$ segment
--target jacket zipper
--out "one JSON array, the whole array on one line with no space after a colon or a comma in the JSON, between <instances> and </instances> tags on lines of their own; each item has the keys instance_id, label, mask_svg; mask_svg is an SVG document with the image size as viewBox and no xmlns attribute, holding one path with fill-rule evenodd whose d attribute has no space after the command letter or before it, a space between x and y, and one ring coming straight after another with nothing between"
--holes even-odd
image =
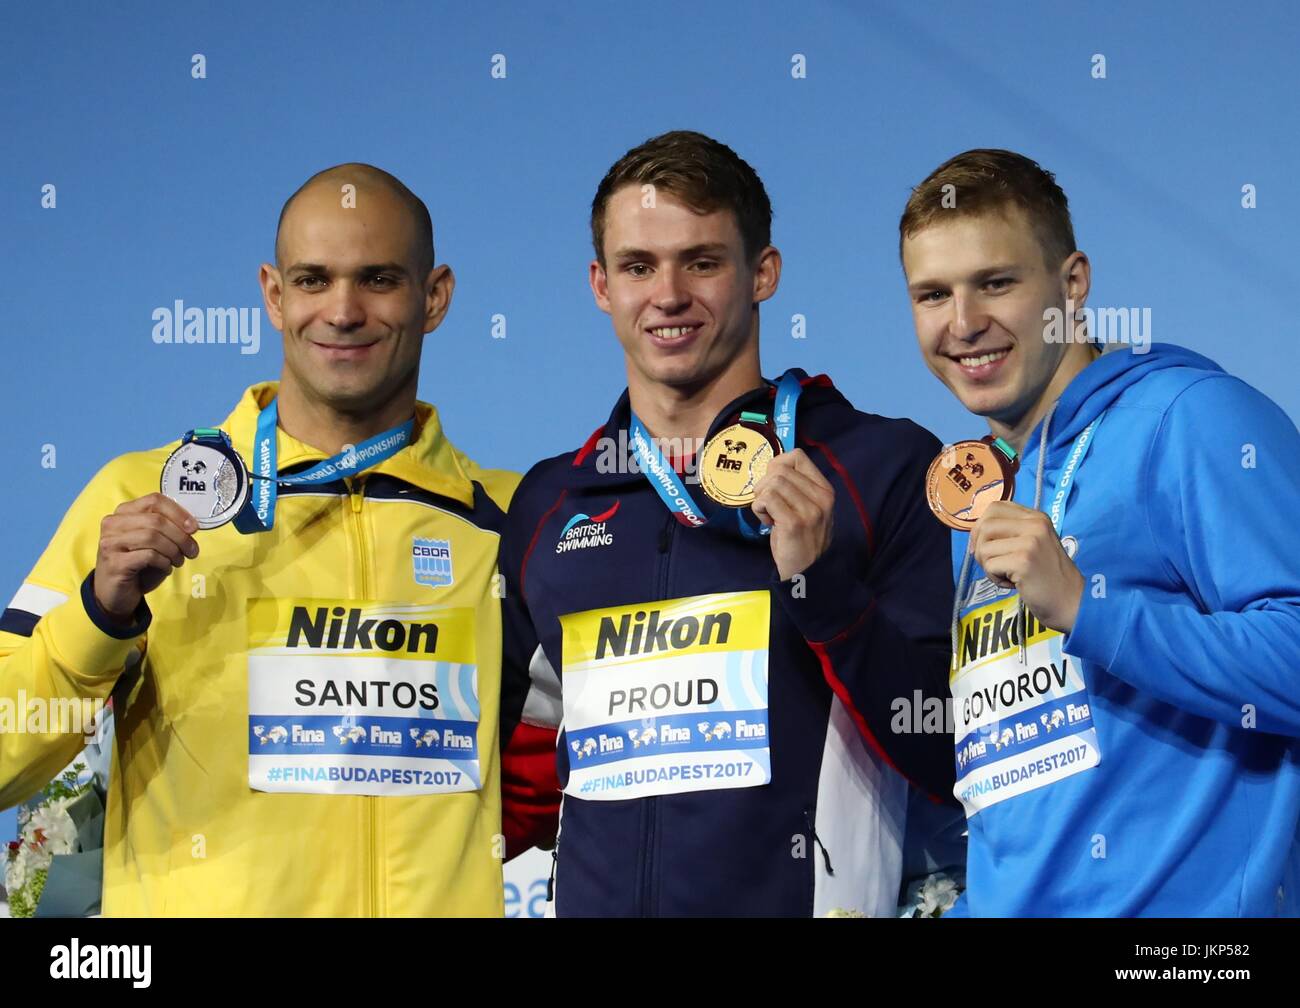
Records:
<instances>
[{"instance_id":1,"label":"jacket zipper","mask_svg":"<svg viewBox=\"0 0 1300 1008\"><path fill-rule=\"evenodd\" d=\"M561 790L557 821L557 837L551 852L552 860L546 893L546 901L553 904L555 900L555 887L558 868L558 856L559 848L562 837L562 829L563 809L565 794Z\"/></svg>"},{"instance_id":2,"label":"jacket zipper","mask_svg":"<svg viewBox=\"0 0 1300 1008\"><path fill-rule=\"evenodd\" d=\"M363 476L344 479L348 490L349 511L356 535L359 552L359 575L360 601L369 599L370 590L367 566L369 554L362 515L365 482ZM377 837L377 812L375 796L365 796L364 803L368 843L367 854L367 911L370 916L382 916L382 909L378 906L380 889L377 878L378 846Z\"/></svg>"},{"instance_id":3,"label":"jacket zipper","mask_svg":"<svg viewBox=\"0 0 1300 1008\"><path fill-rule=\"evenodd\" d=\"M659 796L651 796L646 799L643 808L642 835L642 891L640 916L649 916L654 887L654 866L653 845L659 810ZM668 595L671 550L678 521L670 514L658 538L659 562L655 601L666 599Z\"/></svg>"},{"instance_id":4,"label":"jacket zipper","mask_svg":"<svg viewBox=\"0 0 1300 1008\"><path fill-rule=\"evenodd\" d=\"M821 849L827 876L835 876L828 849L825 846L816 832L814 822L814 810L806 809L804 812L804 817L808 827L811 842Z\"/></svg>"}]
</instances>

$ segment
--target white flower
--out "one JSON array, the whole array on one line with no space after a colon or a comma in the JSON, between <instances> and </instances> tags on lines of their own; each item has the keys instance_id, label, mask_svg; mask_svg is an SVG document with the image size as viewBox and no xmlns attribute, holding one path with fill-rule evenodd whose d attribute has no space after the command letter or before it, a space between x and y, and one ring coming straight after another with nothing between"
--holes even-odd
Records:
<instances>
[{"instance_id":1,"label":"white flower","mask_svg":"<svg viewBox=\"0 0 1300 1008\"><path fill-rule=\"evenodd\" d=\"M942 872L937 872L921 880L914 881L909 884L905 898L899 909L899 916L906 918L937 917L951 909L957 901L962 891L963 873L959 873L956 879Z\"/></svg>"},{"instance_id":2,"label":"white flower","mask_svg":"<svg viewBox=\"0 0 1300 1008\"><path fill-rule=\"evenodd\" d=\"M53 800L22 816L18 850L15 857L9 858L6 849L5 888L11 893L21 892L37 872L49 868L54 855L74 853L78 839L76 826L66 809L71 799L61 798Z\"/></svg>"},{"instance_id":3,"label":"white flower","mask_svg":"<svg viewBox=\"0 0 1300 1008\"><path fill-rule=\"evenodd\" d=\"M48 859L54 855L70 854L76 850L77 834L76 826L66 809L72 799L58 798L42 806L35 811L24 830L24 840L30 832L34 841L36 831L40 830L45 840L41 845L46 853L45 867L49 863Z\"/></svg>"},{"instance_id":4,"label":"white flower","mask_svg":"<svg viewBox=\"0 0 1300 1008\"><path fill-rule=\"evenodd\" d=\"M16 856L10 858L6 849L5 889L11 894L20 892L27 883L31 875L29 848L25 845L17 850Z\"/></svg>"},{"instance_id":5,"label":"white flower","mask_svg":"<svg viewBox=\"0 0 1300 1008\"><path fill-rule=\"evenodd\" d=\"M936 912L943 913L952 908L957 901L959 894L956 884L952 879L944 875L936 874L928 877L921 887L919 908L921 916L928 917L935 916Z\"/></svg>"}]
</instances>

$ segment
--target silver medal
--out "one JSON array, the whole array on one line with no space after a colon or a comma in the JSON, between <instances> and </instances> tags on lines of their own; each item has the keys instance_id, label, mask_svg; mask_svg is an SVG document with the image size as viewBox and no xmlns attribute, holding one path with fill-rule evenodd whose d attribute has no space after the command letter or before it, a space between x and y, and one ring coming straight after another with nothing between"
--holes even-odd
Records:
<instances>
[{"instance_id":1,"label":"silver medal","mask_svg":"<svg viewBox=\"0 0 1300 1008\"><path fill-rule=\"evenodd\" d=\"M200 529L214 529L229 522L240 512L249 496L249 479L243 461L233 450L224 451L214 446L191 441L178 447L164 464L160 481L160 491L183 507L195 517Z\"/></svg>"}]
</instances>

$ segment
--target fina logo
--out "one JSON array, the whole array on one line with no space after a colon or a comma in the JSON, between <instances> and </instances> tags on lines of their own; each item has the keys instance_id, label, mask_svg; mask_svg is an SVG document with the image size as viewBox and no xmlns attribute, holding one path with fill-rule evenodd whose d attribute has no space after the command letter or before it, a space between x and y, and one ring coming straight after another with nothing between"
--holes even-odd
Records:
<instances>
[{"instance_id":1,"label":"fina logo","mask_svg":"<svg viewBox=\"0 0 1300 1008\"><path fill-rule=\"evenodd\" d=\"M192 463L189 459L182 459L181 464L183 473L179 481L179 490L185 492L207 492L206 482L198 478L206 472L207 466L201 459Z\"/></svg>"},{"instance_id":2,"label":"fina logo","mask_svg":"<svg viewBox=\"0 0 1300 1008\"><path fill-rule=\"evenodd\" d=\"M413 537L412 555L414 578L417 583L431 587L444 587L453 584L452 554L450 540L426 539Z\"/></svg>"}]
</instances>

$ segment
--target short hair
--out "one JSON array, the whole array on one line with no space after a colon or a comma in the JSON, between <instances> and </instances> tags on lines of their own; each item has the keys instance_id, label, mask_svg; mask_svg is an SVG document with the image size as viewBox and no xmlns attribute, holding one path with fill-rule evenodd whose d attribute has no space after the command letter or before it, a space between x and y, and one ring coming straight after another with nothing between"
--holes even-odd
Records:
<instances>
[{"instance_id":1,"label":"short hair","mask_svg":"<svg viewBox=\"0 0 1300 1008\"><path fill-rule=\"evenodd\" d=\"M317 172L299 187L284 203L277 222L275 251L278 265L283 265L280 261L280 236L287 213L296 199L315 184L326 181L332 176L345 182L358 180L387 190L404 204L415 226L417 265L422 280L433 267L435 260L431 217L426 204L403 183L389 172L369 164L354 162L336 165Z\"/></svg>"},{"instance_id":2,"label":"short hair","mask_svg":"<svg viewBox=\"0 0 1300 1008\"><path fill-rule=\"evenodd\" d=\"M975 216L1015 206L1025 213L1035 232L1045 261L1049 268L1055 268L1077 249L1066 194L1056 182L1054 174L1024 155L1001 149L974 149L959 154L943 163L912 191L900 220L899 252L901 257L904 240L932 225L956 216Z\"/></svg>"},{"instance_id":3,"label":"short hair","mask_svg":"<svg viewBox=\"0 0 1300 1008\"><path fill-rule=\"evenodd\" d=\"M770 242L772 207L762 181L751 166L726 145L699 132L679 130L657 136L628 151L610 168L598 186L591 208L591 232L596 257L603 267L605 260L603 242L606 210L611 195L626 185L653 185L656 191L670 193L696 213L709 213L719 209L730 209L734 214L747 257L753 261Z\"/></svg>"}]
</instances>

